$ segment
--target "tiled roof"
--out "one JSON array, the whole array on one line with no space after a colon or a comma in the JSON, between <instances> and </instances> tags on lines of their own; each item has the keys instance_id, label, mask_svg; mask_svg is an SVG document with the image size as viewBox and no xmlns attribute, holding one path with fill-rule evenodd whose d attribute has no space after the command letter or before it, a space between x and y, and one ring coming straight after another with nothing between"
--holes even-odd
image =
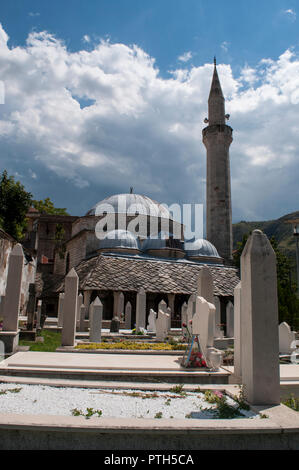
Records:
<instances>
[{"instance_id":1,"label":"tiled roof","mask_svg":"<svg viewBox=\"0 0 299 470\"><path fill-rule=\"evenodd\" d=\"M119 256L116 254L103 254L98 256L82 261L75 269L79 277L81 290L111 290L136 291L143 287L146 292L190 294L197 291L197 282L198 276L203 264L187 262L180 260L164 260L139 256L133 257ZM235 268L223 266L209 265L214 281L214 291L215 295L224 296L233 296L234 287L239 283L238 270ZM57 291L63 291L64 287L62 282Z\"/></svg>"}]
</instances>

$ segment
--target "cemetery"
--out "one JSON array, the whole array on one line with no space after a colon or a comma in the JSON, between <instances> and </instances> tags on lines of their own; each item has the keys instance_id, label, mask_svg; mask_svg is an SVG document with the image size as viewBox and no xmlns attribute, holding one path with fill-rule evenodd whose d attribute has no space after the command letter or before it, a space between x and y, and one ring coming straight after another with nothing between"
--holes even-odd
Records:
<instances>
[{"instance_id":1,"label":"cemetery","mask_svg":"<svg viewBox=\"0 0 299 470\"><path fill-rule=\"evenodd\" d=\"M142 334L134 334L129 330L111 324L111 331L102 328L102 305L98 298L93 302L88 331L80 332L80 320L77 316L78 308L78 276L73 268L66 277L63 314L61 332L61 345L53 352L41 352L18 349L18 307L14 294L10 303L10 271L15 287L20 276L22 252L20 245L16 245L11 257L4 311L9 307L9 315L4 315L1 339L15 352L5 356L0 364L0 392L1 408L0 423L1 445L18 448L69 448L73 439L80 440L80 448L111 448L112 443L120 449L131 448L177 448L183 449L216 448L222 449L263 448L298 448L298 413L280 402L292 393L298 394L299 380L296 336L285 323L277 326L277 311L275 265L275 255L267 238L261 231L255 230L249 239L241 258L241 282L235 289L234 322L234 366L224 366L220 339L216 337L216 308L212 302L213 280L208 267L204 265L198 279L197 292L183 309L181 330L171 332L166 304L162 302L158 312L151 311L146 326L142 299L138 301L138 326ZM113 338L114 344L122 335L129 338L129 333L141 343L161 344L173 333L183 335L182 350L162 351L152 349L120 350L98 349L97 345L110 343L107 338ZM94 345L96 349L75 348L80 345ZM132 444L138 434L138 444ZM280 364L280 357L286 361Z\"/></svg>"},{"instance_id":2,"label":"cemetery","mask_svg":"<svg viewBox=\"0 0 299 470\"><path fill-rule=\"evenodd\" d=\"M126 227L109 231L99 242L94 229L107 216L107 209L99 215L94 207L82 218L31 214L33 222L24 245L5 238L3 253L0 315L2 322L0 330L0 449L29 449L208 450L299 449L299 336L285 321L279 324L278 309L276 255L267 236L260 230L252 230L242 252L239 271L232 263L231 205L229 192L228 149L232 139L232 129L227 125L223 97L215 62L209 104L209 125L202 131L209 162L207 172L207 240L198 239L188 244L184 238L183 225L179 224L180 237L176 238L162 230L163 220L175 225L168 212L157 213L158 203L146 197L132 194L124 195L126 203L140 201L139 210L146 223L144 236L138 239L127 228L137 211L126 208ZM58 220L66 228L65 251L58 250L51 224L57 228ZM36 275L32 283L33 259L28 254L34 245L37 258ZM150 237L150 222L157 223L158 237ZM116 195L106 199L113 207ZM221 230L216 230L217 220L221 220ZM213 171L219 164L224 172Z\"/></svg>"}]
</instances>

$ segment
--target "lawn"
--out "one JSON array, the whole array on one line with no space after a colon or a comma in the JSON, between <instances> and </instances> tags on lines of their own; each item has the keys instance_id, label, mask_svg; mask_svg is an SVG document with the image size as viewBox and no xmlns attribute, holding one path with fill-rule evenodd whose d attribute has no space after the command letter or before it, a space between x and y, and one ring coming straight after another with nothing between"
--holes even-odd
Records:
<instances>
[{"instance_id":1,"label":"lawn","mask_svg":"<svg viewBox=\"0 0 299 470\"><path fill-rule=\"evenodd\" d=\"M19 344L21 345L19 346L30 346L30 351L31 351L54 352L60 345L61 347L61 333L59 332L55 332L47 330L42 330L41 335L44 339L44 342L39 342L20 340Z\"/></svg>"}]
</instances>

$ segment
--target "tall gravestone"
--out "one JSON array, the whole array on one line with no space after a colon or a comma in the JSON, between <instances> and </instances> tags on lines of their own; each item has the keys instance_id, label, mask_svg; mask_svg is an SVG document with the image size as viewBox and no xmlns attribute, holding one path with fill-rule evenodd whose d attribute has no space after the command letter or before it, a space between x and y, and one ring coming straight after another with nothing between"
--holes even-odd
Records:
<instances>
[{"instance_id":1,"label":"tall gravestone","mask_svg":"<svg viewBox=\"0 0 299 470\"><path fill-rule=\"evenodd\" d=\"M241 281L235 288L234 291L234 375L237 382L240 382L242 373L241 366L241 335L242 337L241 328L242 325L241 320Z\"/></svg>"},{"instance_id":2,"label":"tall gravestone","mask_svg":"<svg viewBox=\"0 0 299 470\"><path fill-rule=\"evenodd\" d=\"M164 341L168 334L169 328L169 314L164 311L160 310L158 312L158 316L156 320L156 337L157 341Z\"/></svg>"},{"instance_id":3,"label":"tall gravestone","mask_svg":"<svg viewBox=\"0 0 299 470\"><path fill-rule=\"evenodd\" d=\"M63 309L64 297L64 293L60 293L59 295L58 306L58 327L62 327L63 323Z\"/></svg>"},{"instance_id":4,"label":"tall gravestone","mask_svg":"<svg viewBox=\"0 0 299 470\"><path fill-rule=\"evenodd\" d=\"M91 312L90 323L90 331L89 338L90 342L100 342L101 340L102 317L103 313L103 306L99 298L97 297L93 303L92 314Z\"/></svg>"},{"instance_id":5,"label":"tall gravestone","mask_svg":"<svg viewBox=\"0 0 299 470\"><path fill-rule=\"evenodd\" d=\"M121 292L118 298L118 302L117 315L120 320L122 320L124 316L124 296L123 292Z\"/></svg>"},{"instance_id":6,"label":"tall gravestone","mask_svg":"<svg viewBox=\"0 0 299 470\"><path fill-rule=\"evenodd\" d=\"M42 304L42 300L38 300L37 305L36 325L36 329L39 334L40 334L41 330L41 322Z\"/></svg>"},{"instance_id":7,"label":"tall gravestone","mask_svg":"<svg viewBox=\"0 0 299 470\"><path fill-rule=\"evenodd\" d=\"M196 294L191 294L188 300L187 307L187 323L189 324L192 320L194 313L195 315L196 307Z\"/></svg>"},{"instance_id":8,"label":"tall gravestone","mask_svg":"<svg viewBox=\"0 0 299 470\"><path fill-rule=\"evenodd\" d=\"M61 337L62 346L75 346L76 319L77 315L78 286L78 275L73 267L65 278L65 293L63 311L63 316L62 339Z\"/></svg>"},{"instance_id":9,"label":"tall gravestone","mask_svg":"<svg viewBox=\"0 0 299 470\"><path fill-rule=\"evenodd\" d=\"M229 301L226 306L226 336L229 338L233 338L234 336L234 306L232 302L230 301Z\"/></svg>"},{"instance_id":10,"label":"tall gravestone","mask_svg":"<svg viewBox=\"0 0 299 470\"><path fill-rule=\"evenodd\" d=\"M10 254L5 295L3 309L3 325L2 330L0 333L0 340L4 343L5 349L5 353L9 354L14 352L18 344L19 338L18 320L20 308L21 291L24 260L24 256L22 247L20 244L16 244Z\"/></svg>"},{"instance_id":11,"label":"tall gravestone","mask_svg":"<svg viewBox=\"0 0 299 470\"><path fill-rule=\"evenodd\" d=\"M80 312L81 306L83 303L83 296L81 292L78 296L77 303L77 307L76 322L77 328L79 327L80 323Z\"/></svg>"},{"instance_id":12,"label":"tall gravestone","mask_svg":"<svg viewBox=\"0 0 299 470\"><path fill-rule=\"evenodd\" d=\"M181 326L183 329L183 324L186 324L187 322L187 314L188 306L186 302L184 302L181 308Z\"/></svg>"},{"instance_id":13,"label":"tall gravestone","mask_svg":"<svg viewBox=\"0 0 299 470\"><path fill-rule=\"evenodd\" d=\"M27 330L32 332L34 325L35 308L36 304L36 293L35 284L30 282L29 287L29 296L27 306Z\"/></svg>"},{"instance_id":14,"label":"tall gravestone","mask_svg":"<svg viewBox=\"0 0 299 470\"><path fill-rule=\"evenodd\" d=\"M278 332L278 311L277 288L276 259L275 253L266 235L259 230L254 230L248 239L241 256L241 311L242 333L241 341L242 347L242 382L245 388L245 393L249 403L257 405L272 405L280 403L279 349Z\"/></svg>"},{"instance_id":15,"label":"tall gravestone","mask_svg":"<svg viewBox=\"0 0 299 470\"><path fill-rule=\"evenodd\" d=\"M215 338L222 338L223 336L223 331L221 328L221 305L220 300L218 296L214 296L213 305L214 303L216 311L215 314Z\"/></svg>"},{"instance_id":16,"label":"tall gravestone","mask_svg":"<svg viewBox=\"0 0 299 470\"><path fill-rule=\"evenodd\" d=\"M85 323L86 311L87 309L85 305L83 303L80 308L80 316L79 331L84 332L85 330Z\"/></svg>"},{"instance_id":17,"label":"tall gravestone","mask_svg":"<svg viewBox=\"0 0 299 470\"><path fill-rule=\"evenodd\" d=\"M132 306L130 302L129 301L126 303L125 310L125 329L131 329L131 324L132 310Z\"/></svg>"},{"instance_id":18,"label":"tall gravestone","mask_svg":"<svg viewBox=\"0 0 299 470\"><path fill-rule=\"evenodd\" d=\"M211 272L209 268L205 266L203 266L200 271L199 274L197 284L197 296L203 297L206 301L213 304L214 298L214 285L212 276Z\"/></svg>"},{"instance_id":19,"label":"tall gravestone","mask_svg":"<svg viewBox=\"0 0 299 470\"><path fill-rule=\"evenodd\" d=\"M156 333L156 323L157 313L152 309L150 309L150 311L148 319L147 331L152 333Z\"/></svg>"},{"instance_id":20,"label":"tall gravestone","mask_svg":"<svg viewBox=\"0 0 299 470\"><path fill-rule=\"evenodd\" d=\"M139 329L145 329L146 327L146 295L145 291L142 287L137 293L136 304L136 332L142 331Z\"/></svg>"}]
</instances>

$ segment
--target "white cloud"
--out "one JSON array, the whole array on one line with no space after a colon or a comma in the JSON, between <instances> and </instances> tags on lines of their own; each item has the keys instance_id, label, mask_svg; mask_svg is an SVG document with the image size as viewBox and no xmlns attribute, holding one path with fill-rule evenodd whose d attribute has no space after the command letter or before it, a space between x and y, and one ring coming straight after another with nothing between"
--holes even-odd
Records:
<instances>
[{"instance_id":1,"label":"white cloud","mask_svg":"<svg viewBox=\"0 0 299 470\"><path fill-rule=\"evenodd\" d=\"M50 196L59 207L68 207L71 212L77 214L88 210L92 204L109 194L128 191L131 185L136 190L167 204L178 202L204 202L205 187L202 181L205 177L205 149L202 143L201 134L208 107L207 102L214 64L172 70L171 78L162 78L154 60L139 47L101 41L88 51L69 52L63 42L45 32L30 34L25 47L7 47L7 33L0 27L0 73L5 85L5 104L1 106L0 134L1 156L1 167L22 175L23 183L39 199ZM226 110L231 116L229 123L234 129L234 140L231 147L232 196L234 220L273 218L297 209L299 169L298 160L299 136L299 60L293 51L287 50L276 60L266 58L255 66L245 64L239 76L234 76L229 65L219 64L218 69L223 91L226 97ZM79 101L88 102L88 106L81 106Z\"/></svg>"},{"instance_id":2,"label":"white cloud","mask_svg":"<svg viewBox=\"0 0 299 470\"><path fill-rule=\"evenodd\" d=\"M91 41L91 39L89 35L85 34L82 39L82 41L86 43L90 43Z\"/></svg>"},{"instance_id":3,"label":"white cloud","mask_svg":"<svg viewBox=\"0 0 299 470\"><path fill-rule=\"evenodd\" d=\"M222 42L220 47L221 47L223 51L227 53L228 51L228 50L230 43L226 41L224 41Z\"/></svg>"},{"instance_id":4,"label":"white cloud","mask_svg":"<svg viewBox=\"0 0 299 470\"><path fill-rule=\"evenodd\" d=\"M287 9L283 11L284 14L288 16L288 17L294 21L296 20L296 12L292 9Z\"/></svg>"},{"instance_id":5,"label":"white cloud","mask_svg":"<svg viewBox=\"0 0 299 470\"><path fill-rule=\"evenodd\" d=\"M193 56L192 52L190 51L188 51L184 53L178 57L178 61L185 62L183 63L190 61Z\"/></svg>"},{"instance_id":6,"label":"white cloud","mask_svg":"<svg viewBox=\"0 0 299 470\"><path fill-rule=\"evenodd\" d=\"M40 16L40 13L38 12L30 12L27 14L31 17L36 17Z\"/></svg>"}]
</instances>

